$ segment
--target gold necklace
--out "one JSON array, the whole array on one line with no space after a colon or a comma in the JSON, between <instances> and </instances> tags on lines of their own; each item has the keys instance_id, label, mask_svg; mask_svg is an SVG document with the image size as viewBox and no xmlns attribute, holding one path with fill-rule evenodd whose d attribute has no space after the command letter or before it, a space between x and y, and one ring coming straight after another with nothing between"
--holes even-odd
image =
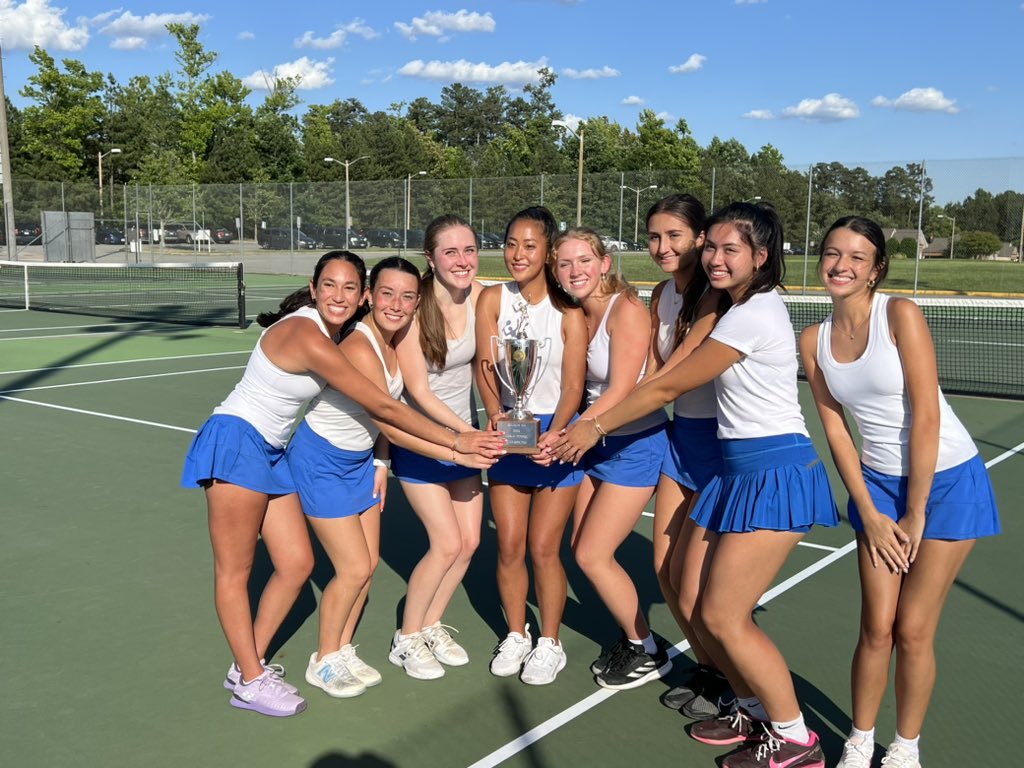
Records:
<instances>
[{"instance_id":1,"label":"gold necklace","mask_svg":"<svg viewBox=\"0 0 1024 768\"><path fill-rule=\"evenodd\" d=\"M838 326L833 319L832 328L837 331L842 335L853 341L856 335L865 324L870 320L871 314L870 313L859 323L854 328L852 333L846 331L838 327Z\"/></svg>"}]
</instances>

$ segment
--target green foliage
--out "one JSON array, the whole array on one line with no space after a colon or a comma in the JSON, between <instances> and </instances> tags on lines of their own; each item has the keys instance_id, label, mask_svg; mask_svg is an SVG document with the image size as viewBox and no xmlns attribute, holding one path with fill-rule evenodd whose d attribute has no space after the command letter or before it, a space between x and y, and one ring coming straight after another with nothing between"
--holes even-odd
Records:
<instances>
[{"instance_id":1,"label":"green foliage","mask_svg":"<svg viewBox=\"0 0 1024 768\"><path fill-rule=\"evenodd\" d=\"M984 257L996 254L1002 246L1002 242L998 236L990 232L982 231L966 231L957 236L954 252L954 257L963 259Z\"/></svg>"},{"instance_id":2,"label":"green foliage","mask_svg":"<svg viewBox=\"0 0 1024 768\"><path fill-rule=\"evenodd\" d=\"M919 247L918 239L909 237L901 239L899 251L907 258L917 258Z\"/></svg>"}]
</instances>

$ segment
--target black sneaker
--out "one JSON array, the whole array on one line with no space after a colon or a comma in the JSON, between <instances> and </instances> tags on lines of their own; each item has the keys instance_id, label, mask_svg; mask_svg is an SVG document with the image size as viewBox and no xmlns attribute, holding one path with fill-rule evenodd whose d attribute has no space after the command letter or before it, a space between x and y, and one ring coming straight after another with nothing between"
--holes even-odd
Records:
<instances>
[{"instance_id":1,"label":"black sneaker","mask_svg":"<svg viewBox=\"0 0 1024 768\"><path fill-rule=\"evenodd\" d=\"M693 699L700 693L716 674L716 670L703 664L699 664L682 684L671 689L663 694L660 699L663 705L674 710L678 710Z\"/></svg>"},{"instance_id":2,"label":"black sneaker","mask_svg":"<svg viewBox=\"0 0 1024 768\"><path fill-rule=\"evenodd\" d=\"M597 675L605 671L614 656L626 648L629 644L624 632L614 644L603 650L597 659L593 661L590 667L592 674Z\"/></svg>"},{"instance_id":3,"label":"black sneaker","mask_svg":"<svg viewBox=\"0 0 1024 768\"><path fill-rule=\"evenodd\" d=\"M636 645L627 642L625 647L611 659L606 669L595 676L596 681L601 687L617 690L632 689L640 686L651 680L663 677L672 668L672 663L663 647L659 647L653 654L646 653L642 645Z\"/></svg>"},{"instance_id":4,"label":"black sneaker","mask_svg":"<svg viewBox=\"0 0 1024 768\"><path fill-rule=\"evenodd\" d=\"M694 720L703 720L726 716L730 713L737 699L724 675L717 671L711 669L711 673L706 680L703 689L693 698L679 709L680 713Z\"/></svg>"}]
</instances>

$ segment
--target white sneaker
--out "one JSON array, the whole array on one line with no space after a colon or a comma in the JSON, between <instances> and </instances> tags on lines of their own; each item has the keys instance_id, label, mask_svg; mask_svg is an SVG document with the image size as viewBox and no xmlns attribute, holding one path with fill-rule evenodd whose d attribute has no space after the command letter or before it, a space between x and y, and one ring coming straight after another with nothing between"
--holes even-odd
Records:
<instances>
[{"instance_id":1,"label":"white sneaker","mask_svg":"<svg viewBox=\"0 0 1024 768\"><path fill-rule=\"evenodd\" d=\"M445 674L443 668L425 644L422 633L416 633L400 640L400 632L396 631L391 646L389 661L397 666L402 667L409 676L415 679L428 680L440 678Z\"/></svg>"},{"instance_id":2,"label":"white sneaker","mask_svg":"<svg viewBox=\"0 0 1024 768\"><path fill-rule=\"evenodd\" d=\"M304 699L296 694L287 691L279 678L271 671L265 670L259 677L248 683L241 679L235 687L230 702L232 706L241 709L255 711L266 716L283 717L295 715L305 710L307 705Z\"/></svg>"},{"instance_id":3,"label":"white sneaker","mask_svg":"<svg viewBox=\"0 0 1024 768\"><path fill-rule=\"evenodd\" d=\"M357 696L365 692L366 686L347 667L340 651L324 655L318 662L316 651L312 654L304 677L308 683L323 690L329 695L336 698L344 698Z\"/></svg>"},{"instance_id":4,"label":"white sneaker","mask_svg":"<svg viewBox=\"0 0 1024 768\"><path fill-rule=\"evenodd\" d=\"M874 742L872 738L871 742L866 740L857 742L851 740L847 740L844 745L842 756L836 767L837 768L870 768L872 759L874 752Z\"/></svg>"},{"instance_id":5,"label":"white sneaker","mask_svg":"<svg viewBox=\"0 0 1024 768\"><path fill-rule=\"evenodd\" d=\"M282 665L273 663L268 665L265 660L261 659L261 664L265 671L269 671L279 679L283 688L291 694L298 694L298 688L284 681L285 671ZM241 680L240 668L233 661L226 674L223 686L226 690L233 691Z\"/></svg>"},{"instance_id":6,"label":"white sneaker","mask_svg":"<svg viewBox=\"0 0 1024 768\"><path fill-rule=\"evenodd\" d=\"M922 768L917 755L911 752L897 742L893 741L889 746L882 760L881 764L889 768Z\"/></svg>"},{"instance_id":7,"label":"white sneaker","mask_svg":"<svg viewBox=\"0 0 1024 768\"><path fill-rule=\"evenodd\" d=\"M532 638L529 632L529 625L525 626L525 636L515 632L509 632L505 639L496 647L494 657L490 663L490 671L494 676L507 677L519 674L526 658L532 652Z\"/></svg>"},{"instance_id":8,"label":"white sneaker","mask_svg":"<svg viewBox=\"0 0 1024 768\"><path fill-rule=\"evenodd\" d=\"M522 682L532 685L543 685L552 683L560 671L566 666L567 660L561 645L551 638L545 637L540 637L536 647L529 654L525 660L520 678Z\"/></svg>"},{"instance_id":9,"label":"white sneaker","mask_svg":"<svg viewBox=\"0 0 1024 768\"><path fill-rule=\"evenodd\" d=\"M425 644L437 660L444 664L451 666L460 666L468 664L469 660L467 652L451 636L447 630L459 631L454 628L438 622L430 626L424 628L421 633Z\"/></svg>"},{"instance_id":10,"label":"white sneaker","mask_svg":"<svg viewBox=\"0 0 1024 768\"><path fill-rule=\"evenodd\" d=\"M382 683L382 676L379 671L367 664L356 655L355 650L356 646L347 644L338 651L349 671L367 687L372 687Z\"/></svg>"}]
</instances>

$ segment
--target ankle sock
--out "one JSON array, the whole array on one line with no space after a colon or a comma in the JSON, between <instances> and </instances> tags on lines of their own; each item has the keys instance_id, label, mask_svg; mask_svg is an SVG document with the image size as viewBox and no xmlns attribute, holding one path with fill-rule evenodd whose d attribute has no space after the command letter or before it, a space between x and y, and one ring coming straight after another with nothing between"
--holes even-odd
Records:
<instances>
[{"instance_id":1,"label":"ankle sock","mask_svg":"<svg viewBox=\"0 0 1024 768\"><path fill-rule=\"evenodd\" d=\"M895 735L894 743L897 743L916 758L919 757L919 745L920 735L912 739L903 738L898 732Z\"/></svg>"},{"instance_id":2,"label":"ankle sock","mask_svg":"<svg viewBox=\"0 0 1024 768\"><path fill-rule=\"evenodd\" d=\"M651 632L646 637L642 639L641 643L645 652L652 655L657 652L657 645Z\"/></svg>"},{"instance_id":3,"label":"ankle sock","mask_svg":"<svg viewBox=\"0 0 1024 768\"><path fill-rule=\"evenodd\" d=\"M792 741L802 744L808 744L811 738L801 713L796 720L781 722L772 721L772 729L779 735L788 741Z\"/></svg>"}]
</instances>

